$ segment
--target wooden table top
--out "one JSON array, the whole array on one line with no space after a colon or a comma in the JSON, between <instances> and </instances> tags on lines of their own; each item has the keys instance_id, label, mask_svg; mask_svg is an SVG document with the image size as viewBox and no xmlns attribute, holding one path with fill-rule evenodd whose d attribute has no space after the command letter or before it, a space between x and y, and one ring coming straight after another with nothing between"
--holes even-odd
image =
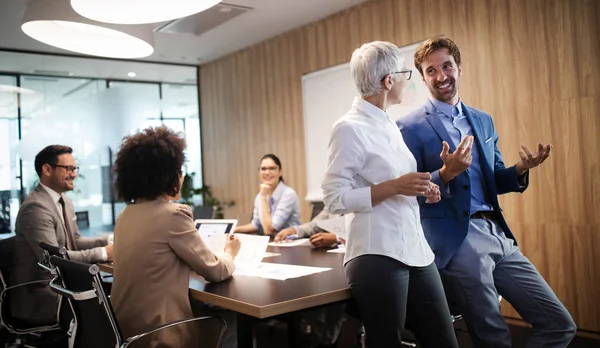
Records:
<instances>
[{"instance_id":1,"label":"wooden table top","mask_svg":"<svg viewBox=\"0 0 600 348\"><path fill-rule=\"evenodd\" d=\"M292 247L274 247L268 246L268 251L282 255L265 258L262 262L267 262L320 267L329 267L331 270L302 277L283 280L277 280L243 276L235 276L222 282L214 283L207 282L200 276L193 274L190 279L190 288L192 297L197 300L258 318L265 318L348 299L352 296L344 274L343 261L344 254L338 253L328 253L324 250L304 246ZM100 269L105 272L112 273L112 264L99 264Z\"/></svg>"}]
</instances>

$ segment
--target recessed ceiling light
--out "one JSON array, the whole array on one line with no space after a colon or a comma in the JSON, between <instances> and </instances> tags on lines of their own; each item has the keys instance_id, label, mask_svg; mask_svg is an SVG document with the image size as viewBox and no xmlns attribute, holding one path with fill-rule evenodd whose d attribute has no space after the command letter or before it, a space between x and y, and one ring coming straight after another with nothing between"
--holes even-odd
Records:
<instances>
[{"instance_id":1,"label":"recessed ceiling light","mask_svg":"<svg viewBox=\"0 0 600 348\"><path fill-rule=\"evenodd\" d=\"M221 0L154 0L150 1L130 0L71 0L71 5L76 12L85 17L102 22L120 24L135 24L154 23L166 21L188 16L205 10L212 7L221 2Z\"/></svg>"},{"instance_id":2,"label":"recessed ceiling light","mask_svg":"<svg viewBox=\"0 0 600 348\"><path fill-rule=\"evenodd\" d=\"M124 26L99 23L92 21L77 14L71 7L68 0L36 0L29 4L23 19L22 29L25 34L39 41L52 46L71 51L91 55L118 58L139 58L149 56L154 52L152 27L148 25L140 26Z\"/></svg>"},{"instance_id":3,"label":"recessed ceiling light","mask_svg":"<svg viewBox=\"0 0 600 348\"><path fill-rule=\"evenodd\" d=\"M127 75L132 78L135 77L136 77L136 73L134 72L129 72Z\"/></svg>"}]
</instances>

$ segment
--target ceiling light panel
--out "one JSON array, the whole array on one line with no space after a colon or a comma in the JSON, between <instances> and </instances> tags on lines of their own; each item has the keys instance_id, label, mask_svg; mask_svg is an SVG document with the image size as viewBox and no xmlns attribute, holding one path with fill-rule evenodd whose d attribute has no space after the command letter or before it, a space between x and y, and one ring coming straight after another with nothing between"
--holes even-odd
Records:
<instances>
[{"instance_id":1,"label":"ceiling light panel","mask_svg":"<svg viewBox=\"0 0 600 348\"><path fill-rule=\"evenodd\" d=\"M117 58L139 58L149 56L154 52L152 27L148 25L136 26L127 26L99 23L83 17L78 14L72 9L68 0L37 0L29 4L23 19L22 29L25 34L43 43L66 50L90 55Z\"/></svg>"},{"instance_id":2,"label":"ceiling light panel","mask_svg":"<svg viewBox=\"0 0 600 348\"><path fill-rule=\"evenodd\" d=\"M222 1L220 0L104 0L100 1L96 0L71 0L71 4L74 10L81 15L96 21L108 23L121 24L139 24L154 23L168 21L198 13L212 7Z\"/></svg>"}]
</instances>

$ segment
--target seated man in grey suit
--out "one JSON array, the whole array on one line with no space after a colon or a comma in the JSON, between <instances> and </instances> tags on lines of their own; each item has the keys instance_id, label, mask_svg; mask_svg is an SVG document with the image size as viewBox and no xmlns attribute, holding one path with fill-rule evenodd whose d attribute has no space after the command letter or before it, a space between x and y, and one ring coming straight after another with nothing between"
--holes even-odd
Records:
<instances>
[{"instance_id":1,"label":"seated man in grey suit","mask_svg":"<svg viewBox=\"0 0 600 348\"><path fill-rule=\"evenodd\" d=\"M108 237L96 238L81 237L77 226L73 204L63 193L74 189L74 180L77 175L77 168L70 146L51 145L39 152L35 159L35 169L40 179L40 183L21 205L16 222L16 233L13 260L14 266L11 276L12 285L44 279L51 279L51 275L40 268L37 264L44 257L39 245L42 241L52 245L68 248L68 257L72 260L93 263L112 259L112 244L108 244ZM46 283L38 286L25 286L11 294L11 308L13 316L32 324L49 324L56 323L58 306L56 294L52 292Z\"/></svg>"},{"instance_id":2,"label":"seated man in grey suit","mask_svg":"<svg viewBox=\"0 0 600 348\"><path fill-rule=\"evenodd\" d=\"M325 208L309 222L302 225L289 227L280 231L275 237L275 242L284 242L288 236L296 235L299 238L304 238L309 237L312 244L316 247L328 247L344 241L338 238L335 234L326 231L322 229L317 225L318 221L326 220L338 217L341 215L330 214L328 210Z\"/></svg>"}]
</instances>

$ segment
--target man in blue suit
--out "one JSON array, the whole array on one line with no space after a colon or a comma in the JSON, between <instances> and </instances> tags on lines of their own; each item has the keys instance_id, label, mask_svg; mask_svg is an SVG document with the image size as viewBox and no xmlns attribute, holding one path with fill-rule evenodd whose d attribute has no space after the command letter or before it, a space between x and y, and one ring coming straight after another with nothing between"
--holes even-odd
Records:
<instances>
[{"instance_id":1,"label":"man in blue suit","mask_svg":"<svg viewBox=\"0 0 600 348\"><path fill-rule=\"evenodd\" d=\"M528 186L529 170L539 165L550 156L551 145L538 144L537 152L531 153L524 144L520 153L521 161L511 167L505 167L498 145L498 137L490 115L461 103L458 94L461 72L461 62L459 49L452 40L444 37L436 37L426 41L416 49L415 64L430 92L430 99L421 108L397 121L405 141L416 159L419 172L429 172L442 193L442 200L436 204L425 204L421 201L421 220L425 235L436 256L435 261L446 281L446 285L461 310L473 341L477 347L511 347L511 339L508 327L500 312L497 295L503 296L534 329L526 347L566 347L575 334L576 327L570 314L532 264L521 252L503 216L497 196L509 192L523 192Z\"/></svg>"}]
</instances>

